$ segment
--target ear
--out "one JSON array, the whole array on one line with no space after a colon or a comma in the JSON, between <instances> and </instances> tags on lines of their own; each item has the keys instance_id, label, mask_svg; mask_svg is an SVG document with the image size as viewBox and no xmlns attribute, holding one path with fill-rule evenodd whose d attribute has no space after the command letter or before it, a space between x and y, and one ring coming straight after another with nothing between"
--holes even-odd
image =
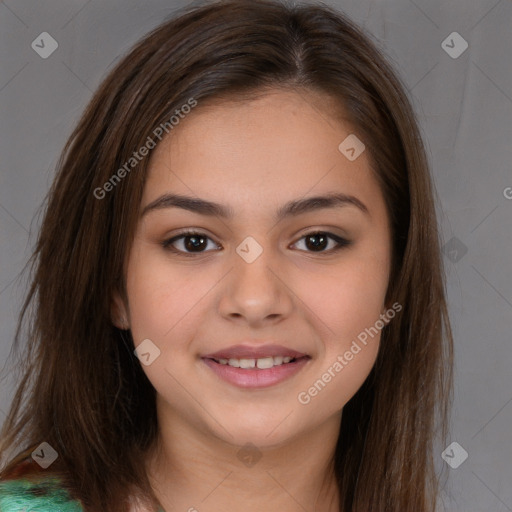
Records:
<instances>
[{"instance_id":1,"label":"ear","mask_svg":"<svg viewBox=\"0 0 512 512\"><path fill-rule=\"evenodd\" d=\"M128 311L126 306L119 292L116 290L113 294L111 306L111 320L114 326L122 330L126 330L130 328Z\"/></svg>"}]
</instances>

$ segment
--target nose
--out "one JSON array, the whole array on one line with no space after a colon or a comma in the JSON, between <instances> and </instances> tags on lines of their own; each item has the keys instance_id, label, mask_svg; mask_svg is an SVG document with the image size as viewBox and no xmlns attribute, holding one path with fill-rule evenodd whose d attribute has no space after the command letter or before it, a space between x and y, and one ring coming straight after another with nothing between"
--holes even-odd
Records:
<instances>
[{"instance_id":1,"label":"nose","mask_svg":"<svg viewBox=\"0 0 512 512\"><path fill-rule=\"evenodd\" d=\"M293 293L285 281L285 272L280 268L276 259L271 257L270 250L264 250L256 260L249 263L237 254L233 254L233 263L234 267L227 277L219 305L219 312L225 318L238 321L253 327L259 327L271 324L275 324L290 315L293 307Z\"/></svg>"}]
</instances>

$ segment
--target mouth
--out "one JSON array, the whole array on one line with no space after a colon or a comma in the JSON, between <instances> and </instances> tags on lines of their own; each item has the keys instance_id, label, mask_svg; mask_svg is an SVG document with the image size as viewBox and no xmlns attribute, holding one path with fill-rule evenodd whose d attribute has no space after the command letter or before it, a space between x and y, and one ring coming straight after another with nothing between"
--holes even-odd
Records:
<instances>
[{"instance_id":1,"label":"mouth","mask_svg":"<svg viewBox=\"0 0 512 512\"><path fill-rule=\"evenodd\" d=\"M299 357L281 356L271 356L259 358L207 358L221 365L227 365L234 368L239 368L243 370L252 370L250 369L264 370L284 365L292 364L303 359L310 359L307 355Z\"/></svg>"},{"instance_id":2,"label":"mouth","mask_svg":"<svg viewBox=\"0 0 512 512\"><path fill-rule=\"evenodd\" d=\"M234 357L227 358L219 357L201 357L202 361L212 370L217 377L226 382L240 388L264 388L276 385L285 381L293 377L307 365L312 358L308 355L272 355L274 356L234 358Z\"/></svg>"}]
</instances>

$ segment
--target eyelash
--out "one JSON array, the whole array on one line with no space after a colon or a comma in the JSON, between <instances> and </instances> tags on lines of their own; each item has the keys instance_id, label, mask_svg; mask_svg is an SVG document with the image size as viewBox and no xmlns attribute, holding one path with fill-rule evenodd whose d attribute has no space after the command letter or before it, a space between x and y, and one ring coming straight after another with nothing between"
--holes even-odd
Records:
<instances>
[{"instance_id":1,"label":"eyelash","mask_svg":"<svg viewBox=\"0 0 512 512\"><path fill-rule=\"evenodd\" d=\"M173 243L183 238L190 236L202 237L211 240L211 238L200 232L188 230L172 238L164 241L161 244L164 249L171 252L188 257L193 257L204 254L211 251L188 252L179 250L171 246ZM302 236L299 240L301 240L309 236L322 234L335 241L338 245L335 247L328 250L324 250L316 252L314 251L303 251L305 252L309 252L313 254L332 254L351 245L352 242L327 231L312 231Z\"/></svg>"}]
</instances>

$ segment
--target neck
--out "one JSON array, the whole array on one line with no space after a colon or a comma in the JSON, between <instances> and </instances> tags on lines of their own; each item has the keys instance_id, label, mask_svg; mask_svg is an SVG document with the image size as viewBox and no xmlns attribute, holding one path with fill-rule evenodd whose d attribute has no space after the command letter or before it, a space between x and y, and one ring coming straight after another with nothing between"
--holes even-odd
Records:
<instances>
[{"instance_id":1,"label":"neck","mask_svg":"<svg viewBox=\"0 0 512 512\"><path fill-rule=\"evenodd\" d=\"M253 512L264 510L278 510L282 512L299 512L310 511L339 512L339 495L334 470L333 460L341 419L340 413L312 432L305 432L278 445L263 448L235 446L217 438L192 429L177 417L169 418L160 422L159 436L147 459L148 473L155 495L166 512L179 511L199 512L203 510L213 511L238 510Z\"/></svg>"}]
</instances>

